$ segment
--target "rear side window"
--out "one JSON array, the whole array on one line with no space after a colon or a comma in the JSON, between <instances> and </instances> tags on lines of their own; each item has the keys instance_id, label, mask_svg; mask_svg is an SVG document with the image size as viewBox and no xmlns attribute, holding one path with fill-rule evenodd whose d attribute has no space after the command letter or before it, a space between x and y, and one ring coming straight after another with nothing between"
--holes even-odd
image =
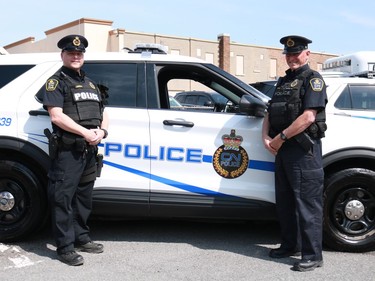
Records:
<instances>
[{"instance_id":1,"label":"rear side window","mask_svg":"<svg viewBox=\"0 0 375 281\"><path fill-rule=\"evenodd\" d=\"M197 103L199 105L203 105L201 106L207 105L210 101L211 100L207 97L203 96L199 96Z\"/></svg>"},{"instance_id":2,"label":"rear side window","mask_svg":"<svg viewBox=\"0 0 375 281\"><path fill-rule=\"evenodd\" d=\"M186 96L185 99L185 103L188 104L194 104L198 103L196 101L197 97L196 95L192 95L190 96Z\"/></svg>"},{"instance_id":3,"label":"rear side window","mask_svg":"<svg viewBox=\"0 0 375 281\"><path fill-rule=\"evenodd\" d=\"M19 76L27 71L33 67L35 66L33 65L0 65L0 74L1 72L0 79L0 89L7 84Z\"/></svg>"},{"instance_id":4,"label":"rear side window","mask_svg":"<svg viewBox=\"0 0 375 281\"><path fill-rule=\"evenodd\" d=\"M375 110L375 86L369 85L351 85L346 87L337 100L334 106L340 109L359 110Z\"/></svg>"},{"instance_id":5,"label":"rear side window","mask_svg":"<svg viewBox=\"0 0 375 281\"><path fill-rule=\"evenodd\" d=\"M106 106L111 107L142 107L145 103L145 94L141 90L138 96L137 93L137 64L133 63L90 63L86 62L83 67L88 77L98 84L100 84L108 88L108 97Z\"/></svg>"}]
</instances>

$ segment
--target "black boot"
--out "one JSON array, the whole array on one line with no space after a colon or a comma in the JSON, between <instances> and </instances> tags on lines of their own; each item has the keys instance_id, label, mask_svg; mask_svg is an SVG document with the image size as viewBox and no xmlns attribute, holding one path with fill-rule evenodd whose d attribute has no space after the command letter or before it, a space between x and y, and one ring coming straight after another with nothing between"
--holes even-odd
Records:
<instances>
[{"instance_id":1,"label":"black boot","mask_svg":"<svg viewBox=\"0 0 375 281\"><path fill-rule=\"evenodd\" d=\"M83 257L75 252L76 251L70 251L72 252L62 253L58 253L57 256L59 260L67 264L72 266L76 266L83 265L84 261Z\"/></svg>"},{"instance_id":2,"label":"black boot","mask_svg":"<svg viewBox=\"0 0 375 281\"><path fill-rule=\"evenodd\" d=\"M104 250L104 248L103 244L97 243L91 241L89 242L81 245L77 245L76 248L78 251L90 253L102 253Z\"/></svg>"}]
</instances>

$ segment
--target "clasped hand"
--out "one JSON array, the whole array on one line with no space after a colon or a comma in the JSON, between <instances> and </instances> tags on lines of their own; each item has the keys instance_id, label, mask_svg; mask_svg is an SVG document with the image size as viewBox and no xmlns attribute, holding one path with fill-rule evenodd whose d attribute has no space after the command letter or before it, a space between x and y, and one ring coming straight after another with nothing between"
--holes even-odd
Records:
<instances>
[{"instance_id":1,"label":"clasped hand","mask_svg":"<svg viewBox=\"0 0 375 281\"><path fill-rule=\"evenodd\" d=\"M273 139L268 136L264 139L264 145L265 147L271 154L276 155L278 151L282 145L283 144L283 140L281 140L281 138L277 136L274 138Z\"/></svg>"},{"instance_id":2,"label":"clasped hand","mask_svg":"<svg viewBox=\"0 0 375 281\"><path fill-rule=\"evenodd\" d=\"M87 141L89 145L97 145L100 143L104 136L104 131L100 129L89 129L86 134L85 136L85 140Z\"/></svg>"}]
</instances>

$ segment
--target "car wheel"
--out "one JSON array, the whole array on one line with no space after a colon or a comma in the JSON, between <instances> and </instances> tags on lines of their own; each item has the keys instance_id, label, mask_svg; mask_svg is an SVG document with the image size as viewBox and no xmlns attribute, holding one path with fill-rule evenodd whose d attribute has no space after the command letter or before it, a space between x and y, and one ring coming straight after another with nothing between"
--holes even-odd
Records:
<instances>
[{"instance_id":1,"label":"car wheel","mask_svg":"<svg viewBox=\"0 0 375 281\"><path fill-rule=\"evenodd\" d=\"M23 164L9 160L0 160L0 241L13 241L22 238L36 230L43 225L47 216L47 205L46 194L41 183L33 172Z\"/></svg>"},{"instance_id":2,"label":"car wheel","mask_svg":"<svg viewBox=\"0 0 375 281\"><path fill-rule=\"evenodd\" d=\"M353 168L344 170L338 172L329 177L326 181L324 196L324 241L330 248L342 251L359 252L371 250L375 248L375 172L370 170L359 168Z\"/></svg>"}]
</instances>

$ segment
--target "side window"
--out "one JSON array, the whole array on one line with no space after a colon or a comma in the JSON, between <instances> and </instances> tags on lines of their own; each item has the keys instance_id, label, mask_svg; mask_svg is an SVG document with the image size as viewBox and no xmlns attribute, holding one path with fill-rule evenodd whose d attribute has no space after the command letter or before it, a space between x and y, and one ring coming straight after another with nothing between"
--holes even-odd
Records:
<instances>
[{"instance_id":1,"label":"side window","mask_svg":"<svg viewBox=\"0 0 375 281\"><path fill-rule=\"evenodd\" d=\"M196 104L196 102L197 96L193 95L186 95L185 98L185 103L188 104Z\"/></svg>"},{"instance_id":2,"label":"side window","mask_svg":"<svg viewBox=\"0 0 375 281\"><path fill-rule=\"evenodd\" d=\"M143 107L145 103L145 93L143 92L137 94L137 64L133 63L94 63L86 62L83 68L88 76L95 82L108 88L107 107Z\"/></svg>"},{"instance_id":3,"label":"side window","mask_svg":"<svg viewBox=\"0 0 375 281\"><path fill-rule=\"evenodd\" d=\"M35 66L33 65L0 65L0 74L1 72L0 79L0 89L7 84L19 76L33 67Z\"/></svg>"},{"instance_id":4,"label":"side window","mask_svg":"<svg viewBox=\"0 0 375 281\"><path fill-rule=\"evenodd\" d=\"M375 86L365 85L351 85L346 87L340 96L335 103L335 107L340 109L359 110L375 110Z\"/></svg>"},{"instance_id":5,"label":"side window","mask_svg":"<svg viewBox=\"0 0 375 281\"><path fill-rule=\"evenodd\" d=\"M201 106L208 105L210 101L211 100L207 97L203 96L199 96L198 99L197 104L199 105L203 105Z\"/></svg>"},{"instance_id":6,"label":"side window","mask_svg":"<svg viewBox=\"0 0 375 281\"><path fill-rule=\"evenodd\" d=\"M352 109L352 105L350 93L349 88L347 85L344 90L341 94L340 96L336 101L334 105L336 108L341 109Z\"/></svg>"},{"instance_id":7,"label":"side window","mask_svg":"<svg viewBox=\"0 0 375 281\"><path fill-rule=\"evenodd\" d=\"M239 113L238 105L242 92L218 73L198 64L188 65L190 64L166 64L156 66L160 103L161 108L171 108L171 106L165 102L165 96L175 97L182 105L182 110L211 112L218 113Z\"/></svg>"},{"instance_id":8,"label":"side window","mask_svg":"<svg viewBox=\"0 0 375 281\"><path fill-rule=\"evenodd\" d=\"M365 85L367 86L350 86L350 90L352 98L353 104L353 109L362 110L375 110L375 86L369 86Z\"/></svg>"},{"instance_id":9,"label":"side window","mask_svg":"<svg viewBox=\"0 0 375 281\"><path fill-rule=\"evenodd\" d=\"M179 96L175 96L176 100L181 103L185 103L185 95L177 95Z\"/></svg>"}]
</instances>

